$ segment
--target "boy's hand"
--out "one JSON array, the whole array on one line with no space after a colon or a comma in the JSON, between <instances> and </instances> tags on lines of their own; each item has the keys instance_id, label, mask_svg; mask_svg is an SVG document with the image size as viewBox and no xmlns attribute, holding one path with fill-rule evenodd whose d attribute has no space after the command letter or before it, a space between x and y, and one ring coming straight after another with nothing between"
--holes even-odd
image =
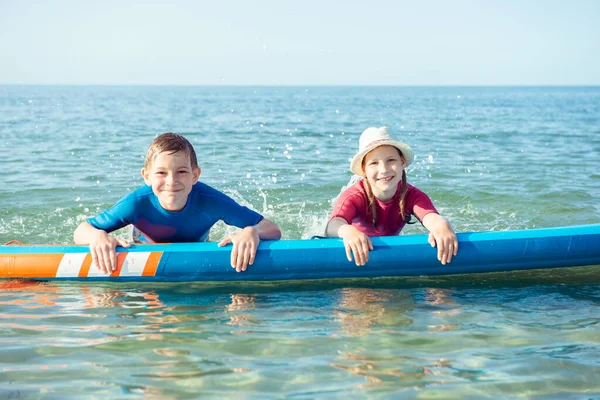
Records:
<instances>
[{"instance_id":1,"label":"boy's hand","mask_svg":"<svg viewBox=\"0 0 600 400\"><path fill-rule=\"evenodd\" d=\"M430 226L424 224L430 231L428 241L432 247L438 247L438 260L444 265L451 262L453 256L456 256L458 251L458 241L455 233L449 223L445 218L437 216L434 223L429 225ZM437 215L435 214L428 214L426 217L430 215Z\"/></svg>"},{"instance_id":2,"label":"boy's hand","mask_svg":"<svg viewBox=\"0 0 600 400\"><path fill-rule=\"evenodd\" d=\"M361 266L366 264L369 258L369 251L374 249L372 243L369 237L351 225L344 225L339 228L338 233L339 237L343 238L345 248L348 261L352 262L352 255L354 255L354 259L357 266Z\"/></svg>"},{"instance_id":3,"label":"boy's hand","mask_svg":"<svg viewBox=\"0 0 600 400\"><path fill-rule=\"evenodd\" d=\"M127 248L132 245L125 240L108 235L105 231L99 230L90 241L89 247L92 259L92 266L96 268L105 274L109 274L116 270L117 266L116 247L121 246Z\"/></svg>"},{"instance_id":4,"label":"boy's hand","mask_svg":"<svg viewBox=\"0 0 600 400\"><path fill-rule=\"evenodd\" d=\"M259 243L260 243L259 233L255 227L247 227L238 233L225 238L217 245L220 247L224 246L230 243L233 243L233 247L231 255L231 265L237 272L246 271L247 267L253 264Z\"/></svg>"}]
</instances>

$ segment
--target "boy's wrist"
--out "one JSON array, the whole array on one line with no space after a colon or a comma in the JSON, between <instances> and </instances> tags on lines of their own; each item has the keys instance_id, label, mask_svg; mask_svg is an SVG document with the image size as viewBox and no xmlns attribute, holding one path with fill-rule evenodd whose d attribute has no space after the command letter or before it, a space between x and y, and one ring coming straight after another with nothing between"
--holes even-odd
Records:
<instances>
[{"instance_id":1,"label":"boy's wrist","mask_svg":"<svg viewBox=\"0 0 600 400\"><path fill-rule=\"evenodd\" d=\"M260 236L259 231L260 230L256 227L258 226L250 226L243 228L243 231L246 231L253 235Z\"/></svg>"},{"instance_id":2,"label":"boy's wrist","mask_svg":"<svg viewBox=\"0 0 600 400\"><path fill-rule=\"evenodd\" d=\"M89 242L100 243L110 241L110 236L106 231L99 229L97 229L97 230L94 234L91 241Z\"/></svg>"}]
</instances>

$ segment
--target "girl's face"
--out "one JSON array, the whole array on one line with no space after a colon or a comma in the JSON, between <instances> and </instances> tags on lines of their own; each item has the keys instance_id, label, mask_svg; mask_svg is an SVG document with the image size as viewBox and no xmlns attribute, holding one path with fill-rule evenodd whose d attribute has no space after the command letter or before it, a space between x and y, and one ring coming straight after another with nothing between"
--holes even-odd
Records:
<instances>
[{"instance_id":1,"label":"girl's face","mask_svg":"<svg viewBox=\"0 0 600 400\"><path fill-rule=\"evenodd\" d=\"M142 174L146 183L151 186L154 193L158 198L161 206L166 210L171 211L179 211L183 209L187 202L188 196L192 189L192 187L198 180L200 173L200 167L193 168L188 155L183 152L179 152L172 154L165 152L157 154L152 163L148 169L143 169Z\"/></svg>"},{"instance_id":2,"label":"girl's face","mask_svg":"<svg viewBox=\"0 0 600 400\"><path fill-rule=\"evenodd\" d=\"M370 184L374 195L381 201L388 201L392 199L396 192L399 183L402 178L402 174L404 167L404 161L396 147L384 145L371 150L363 159L363 168L365 177Z\"/></svg>"}]
</instances>

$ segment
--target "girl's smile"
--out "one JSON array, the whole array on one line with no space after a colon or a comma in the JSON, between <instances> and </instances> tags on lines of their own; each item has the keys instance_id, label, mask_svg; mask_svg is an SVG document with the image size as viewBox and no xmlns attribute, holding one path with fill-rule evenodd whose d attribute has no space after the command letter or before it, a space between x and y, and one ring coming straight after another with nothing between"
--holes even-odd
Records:
<instances>
[{"instance_id":1,"label":"girl's smile","mask_svg":"<svg viewBox=\"0 0 600 400\"><path fill-rule=\"evenodd\" d=\"M368 153L363 160L363 164L364 174L371 186L375 197L384 202L391 200L394 196L401 178L404 165L403 160L399 152L395 147L387 145L377 147Z\"/></svg>"}]
</instances>

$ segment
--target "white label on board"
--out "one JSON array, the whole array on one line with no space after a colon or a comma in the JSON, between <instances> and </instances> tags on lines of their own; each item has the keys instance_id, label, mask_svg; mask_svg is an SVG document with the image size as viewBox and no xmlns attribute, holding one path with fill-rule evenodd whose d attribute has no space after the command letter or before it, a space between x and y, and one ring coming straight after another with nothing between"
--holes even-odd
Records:
<instances>
[{"instance_id":1,"label":"white label on board","mask_svg":"<svg viewBox=\"0 0 600 400\"><path fill-rule=\"evenodd\" d=\"M120 273L119 276L141 276L143 272L151 252L132 252L127 254Z\"/></svg>"},{"instance_id":2,"label":"white label on board","mask_svg":"<svg viewBox=\"0 0 600 400\"><path fill-rule=\"evenodd\" d=\"M65 253L59 265L56 273L56 277L78 277L80 270L87 253Z\"/></svg>"}]
</instances>

